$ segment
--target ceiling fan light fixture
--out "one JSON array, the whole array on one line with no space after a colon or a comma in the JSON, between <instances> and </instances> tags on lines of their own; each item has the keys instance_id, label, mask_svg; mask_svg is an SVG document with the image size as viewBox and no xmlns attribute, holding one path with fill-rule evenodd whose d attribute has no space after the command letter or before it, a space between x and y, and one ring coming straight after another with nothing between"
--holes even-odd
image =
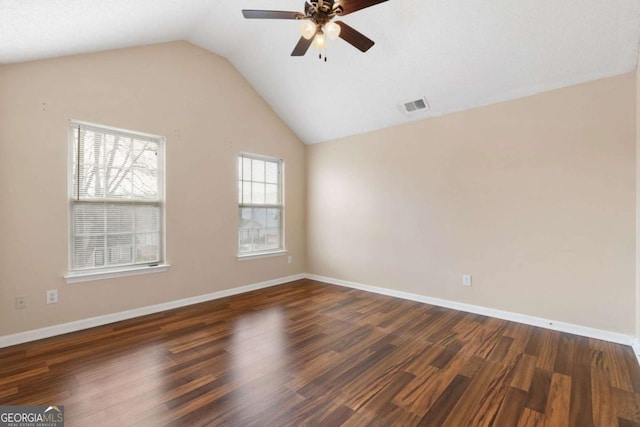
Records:
<instances>
[{"instance_id":1,"label":"ceiling fan light fixture","mask_svg":"<svg viewBox=\"0 0 640 427\"><path fill-rule=\"evenodd\" d=\"M316 35L317 28L315 23L309 20L307 20L302 24L300 28L302 37L303 37L308 40L309 40L314 37L315 33Z\"/></svg>"},{"instance_id":2,"label":"ceiling fan light fixture","mask_svg":"<svg viewBox=\"0 0 640 427\"><path fill-rule=\"evenodd\" d=\"M368 51L375 43L363 34L341 21L332 22L337 16L341 17L381 3L387 2L389 0L306 0L304 6L304 13L292 11L264 10L242 9L243 16L248 19L264 19L297 20L303 21L300 30L302 35L291 53L295 57L304 56L313 43L316 49L322 50L326 49L327 37L333 40L339 37L343 40L362 52ZM322 58L322 52L318 55Z\"/></svg>"},{"instance_id":3,"label":"ceiling fan light fixture","mask_svg":"<svg viewBox=\"0 0 640 427\"><path fill-rule=\"evenodd\" d=\"M322 30L320 29L317 33L314 39L313 44L315 48L320 50L326 48L326 38Z\"/></svg>"},{"instance_id":4,"label":"ceiling fan light fixture","mask_svg":"<svg viewBox=\"0 0 640 427\"><path fill-rule=\"evenodd\" d=\"M341 29L340 25L334 22L331 21L324 25L324 31L329 39L334 40L335 40L339 37Z\"/></svg>"}]
</instances>

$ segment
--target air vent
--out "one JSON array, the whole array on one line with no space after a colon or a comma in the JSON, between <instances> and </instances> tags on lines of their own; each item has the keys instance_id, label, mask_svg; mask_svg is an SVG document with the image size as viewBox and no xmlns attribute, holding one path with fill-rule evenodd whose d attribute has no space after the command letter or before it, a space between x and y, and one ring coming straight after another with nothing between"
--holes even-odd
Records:
<instances>
[{"instance_id":1,"label":"air vent","mask_svg":"<svg viewBox=\"0 0 640 427\"><path fill-rule=\"evenodd\" d=\"M415 100L402 102L400 105L401 110L406 114L411 116L418 113L428 111L430 107L425 97Z\"/></svg>"}]
</instances>

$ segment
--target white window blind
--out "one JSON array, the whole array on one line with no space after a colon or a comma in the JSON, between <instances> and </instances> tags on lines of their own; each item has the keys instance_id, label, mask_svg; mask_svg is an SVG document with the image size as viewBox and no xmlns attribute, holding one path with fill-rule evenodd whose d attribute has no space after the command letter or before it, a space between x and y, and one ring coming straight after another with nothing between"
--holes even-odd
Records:
<instances>
[{"instance_id":1,"label":"white window blind","mask_svg":"<svg viewBox=\"0 0 640 427\"><path fill-rule=\"evenodd\" d=\"M130 131L72 121L69 129L72 158L70 172L71 177L70 214L70 269L74 271L111 268L163 262L163 163L164 138Z\"/></svg>"},{"instance_id":2,"label":"white window blind","mask_svg":"<svg viewBox=\"0 0 640 427\"><path fill-rule=\"evenodd\" d=\"M247 154L241 154L238 158L238 202L239 206L238 233L238 255L250 255L276 251L284 249L283 234L283 218L284 210L282 186L282 160Z\"/></svg>"}]
</instances>

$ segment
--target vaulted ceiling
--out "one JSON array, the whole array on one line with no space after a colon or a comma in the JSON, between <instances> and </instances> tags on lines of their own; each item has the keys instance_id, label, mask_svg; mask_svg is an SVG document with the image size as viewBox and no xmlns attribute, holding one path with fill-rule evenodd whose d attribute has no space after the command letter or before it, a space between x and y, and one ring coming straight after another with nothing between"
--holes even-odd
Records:
<instances>
[{"instance_id":1,"label":"vaulted ceiling","mask_svg":"<svg viewBox=\"0 0 640 427\"><path fill-rule=\"evenodd\" d=\"M176 40L186 40L227 58L304 143L316 143L396 125L412 120L454 112L631 71L636 68L640 35L640 0L392 0L345 16L340 19L377 43L365 54L340 39L328 42L326 62L320 61L314 47L303 57L291 57L290 53L300 37L300 22L292 20L247 20L242 17L241 9L305 10L303 0L0 0L0 63L11 63ZM430 108L412 116L405 114L398 105L425 96Z\"/></svg>"}]
</instances>

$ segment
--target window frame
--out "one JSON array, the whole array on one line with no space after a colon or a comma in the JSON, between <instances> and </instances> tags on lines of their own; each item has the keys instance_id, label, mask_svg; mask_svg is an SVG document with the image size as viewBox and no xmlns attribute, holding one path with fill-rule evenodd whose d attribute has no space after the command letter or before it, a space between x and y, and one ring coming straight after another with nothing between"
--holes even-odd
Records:
<instances>
[{"instance_id":1,"label":"window frame","mask_svg":"<svg viewBox=\"0 0 640 427\"><path fill-rule=\"evenodd\" d=\"M67 179L68 227L67 233L68 239L68 260L67 273L64 277L67 283L72 283L151 273L163 272L168 270L166 244L166 161L165 151L166 138L158 135L73 119L69 119L67 127L68 151ZM152 139L158 144L158 168L157 172L158 186L158 200L132 199L96 199L95 203L114 204L144 204L157 205L159 209L158 224L159 261L142 262L109 266L77 269L73 267L74 246L74 207L78 201L74 179L75 168L74 149L78 129L83 126L100 130L110 134L121 134L125 136ZM95 201L89 199L84 201L91 203ZM105 238L107 233L105 228Z\"/></svg>"},{"instance_id":2,"label":"window frame","mask_svg":"<svg viewBox=\"0 0 640 427\"><path fill-rule=\"evenodd\" d=\"M242 261L260 258L279 256L287 254L285 235L285 218L286 214L285 201L285 164L284 159L265 155L245 152L241 152L235 156L236 168L236 177L235 181L236 191L236 201L237 205L236 214L237 221L236 228L237 261ZM239 237L240 229L240 210L243 208L256 208L279 209L279 240L280 244L278 248L271 248L262 250L243 252L240 251L240 241ZM278 167L278 204L258 203L244 203L240 198L239 184L244 181L241 176L240 161L245 158L266 161L277 163ZM250 182L254 183L253 178Z\"/></svg>"}]
</instances>

